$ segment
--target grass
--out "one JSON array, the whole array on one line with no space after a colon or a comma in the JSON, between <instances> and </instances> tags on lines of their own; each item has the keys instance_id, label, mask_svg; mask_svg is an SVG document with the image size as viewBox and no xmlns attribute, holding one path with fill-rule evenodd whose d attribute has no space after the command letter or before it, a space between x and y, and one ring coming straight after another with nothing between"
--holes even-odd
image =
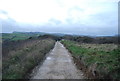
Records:
<instances>
[{"instance_id":1,"label":"grass","mask_svg":"<svg viewBox=\"0 0 120 81\"><path fill-rule=\"evenodd\" d=\"M30 33L32 34L24 33L2 33L2 37L3 41L6 40L14 41L21 40L25 40L29 38L30 37L35 37L40 36L38 34L34 34Z\"/></svg>"},{"instance_id":2,"label":"grass","mask_svg":"<svg viewBox=\"0 0 120 81\"><path fill-rule=\"evenodd\" d=\"M120 49L116 47L118 46L117 45L111 44L83 44L79 45L78 43L66 40L62 41L62 42L66 47L72 54L74 56L79 58L80 60L80 58L84 61L84 65L88 67L90 67L96 64L98 66L94 69L103 77L100 78L103 78L108 75L114 79L116 79L120 78L120 71L119 73L120 66L120 62L119 64L120 58Z\"/></svg>"},{"instance_id":3,"label":"grass","mask_svg":"<svg viewBox=\"0 0 120 81\"><path fill-rule=\"evenodd\" d=\"M13 50L8 53L8 56L7 56L3 58L2 57L3 62L2 73L2 78L5 79L24 79L27 73L32 69L39 63L40 63L43 58L45 55L47 53L52 49L55 43L56 42L52 39L45 39L37 40L37 39L34 41L31 42L33 43L25 44L22 46L24 47L17 50Z\"/></svg>"}]
</instances>

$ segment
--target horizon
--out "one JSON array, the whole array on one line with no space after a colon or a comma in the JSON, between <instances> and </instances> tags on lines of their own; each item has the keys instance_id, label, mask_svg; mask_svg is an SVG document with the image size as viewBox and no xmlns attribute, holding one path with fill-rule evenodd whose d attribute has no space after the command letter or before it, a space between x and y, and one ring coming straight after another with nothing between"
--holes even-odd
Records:
<instances>
[{"instance_id":1,"label":"horizon","mask_svg":"<svg viewBox=\"0 0 120 81\"><path fill-rule=\"evenodd\" d=\"M0 13L1 29L0 33L11 33L15 31L22 32L37 32L54 33L73 34L77 35L94 36L111 36L118 35L118 1L120 0L99 0L95 1L91 0L87 1L88 0L75 0L77 1L71 0L27 0L17 0L19 1L13 0L1 0L0 7Z\"/></svg>"},{"instance_id":2,"label":"horizon","mask_svg":"<svg viewBox=\"0 0 120 81\"><path fill-rule=\"evenodd\" d=\"M20 33L44 33L45 35L48 34L52 35L59 34L64 35L77 36L82 36L95 37L107 37L111 36L109 37L113 36L111 37L118 36L119 36L119 34L111 35L83 35L77 34L65 33L53 32L24 32L15 31L11 32L5 32L7 33L3 32L0 34L7 34Z\"/></svg>"}]
</instances>

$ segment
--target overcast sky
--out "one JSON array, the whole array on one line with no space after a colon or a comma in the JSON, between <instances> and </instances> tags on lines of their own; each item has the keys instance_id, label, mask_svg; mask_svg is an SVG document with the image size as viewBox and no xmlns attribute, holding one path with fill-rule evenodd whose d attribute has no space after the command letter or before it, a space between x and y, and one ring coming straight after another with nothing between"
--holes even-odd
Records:
<instances>
[{"instance_id":1,"label":"overcast sky","mask_svg":"<svg viewBox=\"0 0 120 81\"><path fill-rule=\"evenodd\" d=\"M118 32L118 1L120 0L0 0L0 20L2 28L2 32L24 31L31 32L51 32L66 33L84 35L116 35Z\"/></svg>"}]
</instances>

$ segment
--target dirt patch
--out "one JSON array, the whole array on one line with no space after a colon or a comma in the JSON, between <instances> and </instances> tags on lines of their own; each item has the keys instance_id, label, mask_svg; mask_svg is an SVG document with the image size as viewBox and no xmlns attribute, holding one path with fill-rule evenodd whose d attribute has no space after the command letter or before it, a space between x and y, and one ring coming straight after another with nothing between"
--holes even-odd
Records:
<instances>
[{"instance_id":1,"label":"dirt patch","mask_svg":"<svg viewBox=\"0 0 120 81\"><path fill-rule=\"evenodd\" d=\"M90 67L88 67L84 65L84 61L79 59L80 58L78 58L74 56L72 56L74 60L75 65L76 63L77 68L83 71L86 77L88 77L90 80L90 78L93 79L97 79L98 74L97 73L95 70L96 65L94 65Z\"/></svg>"}]
</instances>

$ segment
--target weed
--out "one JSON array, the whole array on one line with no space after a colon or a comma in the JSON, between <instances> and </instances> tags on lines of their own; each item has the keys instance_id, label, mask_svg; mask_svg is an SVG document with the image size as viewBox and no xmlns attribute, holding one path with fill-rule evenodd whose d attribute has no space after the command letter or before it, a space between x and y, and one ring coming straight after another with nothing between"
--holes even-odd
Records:
<instances>
[{"instance_id":1,"label":"weed","mask_svg":"<svg viewBox=\"0 0 120 81\"><path fill-rule=\"evenodd\" d=\"M118 71L120 68L120 51L119 47L118 49L116 45L112 44L84 44L86 43L78 45L74 42L66 40L62 41L61 41L72 54L73 56L77 57L81 57L85 63L86 66L89 67L93 65L93 64L97 64L96 71L97 69L97 73L98 71L100 75L104 77L110 75L108 76L112 76L111 77L116 79L116 78L120 77L120 73L118 73ZM114 74L111 73L115 72L114 73Z\"/></svg>"}]
</instances>

